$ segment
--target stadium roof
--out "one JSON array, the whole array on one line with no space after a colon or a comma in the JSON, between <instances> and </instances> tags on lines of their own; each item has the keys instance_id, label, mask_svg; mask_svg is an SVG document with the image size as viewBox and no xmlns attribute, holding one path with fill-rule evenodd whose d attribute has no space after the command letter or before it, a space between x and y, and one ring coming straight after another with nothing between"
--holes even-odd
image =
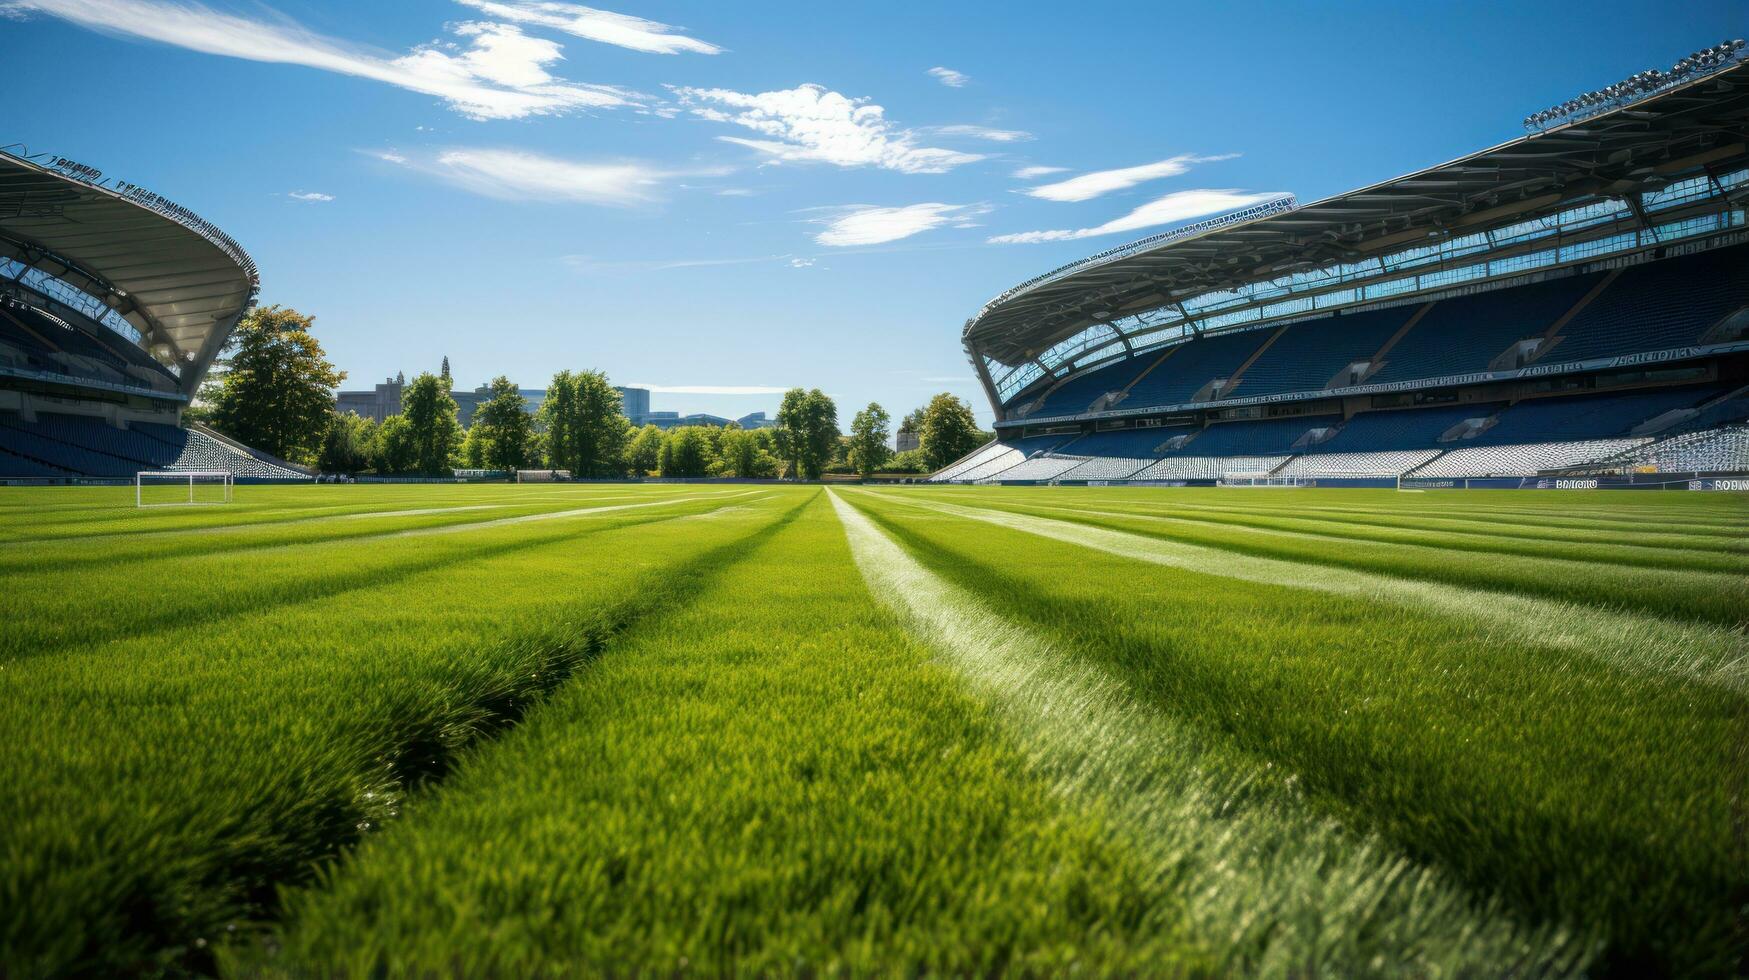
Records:
<instances>
[{"instance_id":1,"label":"stadium roof","mask_svg":"<svg viewBox=\"0 0 1749 980\"><path fill-rule=\"evenodd\" d=\"M0 150L0 259L10 259L49 275L93 297L135 327L148 349L175 362L183 391L191 396L240 317L253 305L259 283L255 265L235 242L200 217L135 185L117 182L100 187L100 173L68 160L43 154L27 159Z\"/></svg>"},{"instance_id":2,"label":"stadium roof","mask_svg":"<svg viewBox=\"0 0 1749 980\"><path fill-rule=\"evenodd\" d=\"M1687 173L1744 159L1749 127L1749 63L1741 63L1622 107L1504 143L1428 169L1298 207L1261 207L1262 215L1225 223L1213 222L1134 243L1048 273L1000 295L966 323L962 337L968 351L1010 366L1023 364L1078 332L1195 296L1335 263L1353 262L1460 231L1477 231L1539 214L1584 195L1625 196L1662 187Z\"/></svg>"}]
</instances>

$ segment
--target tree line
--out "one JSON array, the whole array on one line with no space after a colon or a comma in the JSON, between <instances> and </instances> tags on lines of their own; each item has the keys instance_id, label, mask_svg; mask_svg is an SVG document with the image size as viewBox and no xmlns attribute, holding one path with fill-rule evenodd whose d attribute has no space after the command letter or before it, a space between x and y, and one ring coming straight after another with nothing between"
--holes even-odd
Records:
<instances>
[{"instance_id":1,"label":"tree line","mask_svg":"<svg viewBox=\"0 0 1749 980\"><path fill-rule=\"evenodd\" d=\"M892 417L876 402L852 417L848 433L840 430L836 404L818 388L788 390L771 428L745 430L728 426L635 427L624 415L620 396L602 371L558 371L549 382L545 402L530 416L516 384L503 375L491 380L488 399L476 408L471 426L461 426L445 357L439 373L422 372L402 388L402 411L379 422L335 409L334 393L346 376L331 365L311 331L314 318L278 305L252 311L236 328L225 349L224 370L204 385L196 405L184 414L253 447L330 474L447 475L458 468L506 471L541 468L567 470L580 479L637 476L819 479L823 474L925 473L944 467L992 437L977 428L969 404L942 392L904 418L900 428L920 440L919 448L896 454L889 445Z\"/></svg>"}]
</instances>

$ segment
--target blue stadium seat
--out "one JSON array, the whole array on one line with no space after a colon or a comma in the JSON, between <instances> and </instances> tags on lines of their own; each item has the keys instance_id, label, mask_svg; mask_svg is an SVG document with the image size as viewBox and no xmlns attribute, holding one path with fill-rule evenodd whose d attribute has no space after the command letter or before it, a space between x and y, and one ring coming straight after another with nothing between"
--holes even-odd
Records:
<instances>
[{"instance_id":1,"label":"blue stadium seat","mask_svg":"<svg viewBox=\"0 0 1749 980\"><path fill-rule=\"evenodd\" d=\"M1601 280L1602 273L1547 281L1498 291L1441 300L1384 356L1385 366L1366 379L1367 384L1437 377L1486 370L1493 359L1517 341L1542 335Z\"/></svg>"},{"instance_id":2,"label":"blue stadium seat","mask_svg":"<svg viewBox=\"0 0 1749 980\"><path fill-rule=\"evenodd\" d=\"M1151 405L1163 405L1187 402L1211 380L1230 376L1271 334L1271 330L1247 330L1198 339L1185 343L1132 387L1128 398L1119 406L1127 409ZM1137 359L1148 365L1159 356L1157 352L1150 352Z\"/></svg>"},{"instance_id":3,"label":"blue stadium seat","mask_svg":"<svg viewBox=\"0 0 1749 980\"><path fill-rule=\"evenodd\" d=\"M1607 394L1539 398L1525 401L1504 410L1495 424L1469 443L1477 445L1496 445L1623 437L1639 424L1670 410L1692 407L1721 393L1715 388L1684 387L1673 389L1657 389Z\"/></svg>"},{"instance_id":4,"label":"blue stadium seat","mask_svg":"<svg viewBox=\"0 0 1749 980\"><path fill-rule=\"evenodd\" d=\"M1050 394L1040 408L1029 414L1039 418L1079 414L1086 411L1095 400L1107 392L1123 389L1150 363L1149 359L1126 358L1114 364L1105 366L1067 382Z\"/></svg>"},{"instance_id":5,"label":"blue stadium seat","mask_svg":"<svg viewBox=\"0 0 1749 980\"><path fill-rule=\"evenodd\" d=\"M1416 308L1411 306L1334 316L1293 324L1245 372L1236 386L1225 394L1229 397L1245 397L1286 392L1321 390L1342 369L1353 362L1368 359L1407 321Z\"/></svg>"},{"instance_id":6,"label":"blue stadium seat","mask_svg":"<svg viewBox=\"0 0 1749 980\"><path fill-rule=\"evenodd\" d=\"M1344 423L1333 438L1301 451L1313 453L1365 452L1439 447L1439 435L1467 419L1491 416L1500 409L1500 404L1477 404L1364 412Z\"/></svg>"},{"instance_id":7,"label":"blue stadium seat","mask_svg":"<svg viewBox=\"0 0 1749 980\"><path fill-rule=\"evenodd\" d=\"M1235 455L1271 455L1291 452L1293 444L1311 428L1336 425L1341 420L1335 416L1307 416L1281 419L1228 422L1211 424L1192 440L1172 455L1220 456Z\"/></svg>"},{"instance_id":8,"label":"blue stadium seat","mask_svg":"<svg viewBox=\"0 0 1749 980\"><path fill-rule=\"evenodd\" d=\"M1662 260L1628 268L1562 330L1557 342L1537 360L1547 363L1577 361L1639 351L1668 349L1693 344L1724 316L1749 303L1749 245L1741 245L1683 257Z\"/></svg>"}]
</instances>

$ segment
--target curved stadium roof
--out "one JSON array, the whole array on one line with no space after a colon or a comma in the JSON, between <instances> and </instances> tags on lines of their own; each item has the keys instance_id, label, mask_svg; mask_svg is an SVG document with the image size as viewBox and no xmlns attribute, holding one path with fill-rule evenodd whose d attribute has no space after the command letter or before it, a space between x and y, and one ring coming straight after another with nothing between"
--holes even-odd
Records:
<instances>
[{"instance_id":1,"label":"curved stadium roof","mask_svg":"<svg viewBox=\"0 0 1749 980\"><path fill-rule=\"evenodd\" d=\"M977 370L985 374L985 360L1015 368L1033 362L1055 370L1046 351L1092 328L1109 327L1108 339L1125 341L1149 328L1126 330L1113 322L1202 296L1340 263L1352 263L1547 213L1580 197L1627 198L1664 187L1683 177L1741 163L1749 130L1749 63L1739 63L1633 103L1498 145L1435 167L1298 207L1265 204L1256 209L1127 245L1053 271L1003 293L966 322L962 338Z\"/></svg>"},{"instance_id":2,"label":"curved stadium roof","mask_svg":"<svg viewBox=\"0 0 1749 980\"><path fill-rule=\"evenodd\" d=\"M177 365L182 393L192 395L239 318L253 305L260 284L255 266L243 249L221 231L198 216L138 186L114 181L110 188L96 183L101 174L64 159L43 154L29 159L0 151L0 258L13 260L90 295L137 330L144 347Z\"/></svg>"}]
</instances>

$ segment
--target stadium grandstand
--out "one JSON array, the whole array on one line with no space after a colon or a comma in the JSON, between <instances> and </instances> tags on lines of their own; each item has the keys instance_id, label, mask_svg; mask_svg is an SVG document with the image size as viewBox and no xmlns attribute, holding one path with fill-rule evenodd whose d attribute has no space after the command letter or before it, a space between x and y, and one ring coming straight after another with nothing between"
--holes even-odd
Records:
<instances>
[{"instance_id":1,"label":"stadium grandstand","mask_svg":"<svg viewBox=\"0 0 1749 980\"><path fill-rule=\"evenodd\" d=\"M1405 485L1417 479L1503 486L1569 473L1613 477L1620 485L1668 485L1749 471L1749 149L1749 51L1737 40L1525 119L1527 135L1438 166L1303 206L1286 197L1095 255L1009 289L966 322L962 342L995 410L997 440L930 477L937 482L1053 483L1259 481Z\"/></svg>"},{"instance_id":2,"label":"stadium grandstand","mask_svg":"<svg viewBox=\"0 0 1749 980\"><path fill-rule=\"evenodd\" d=\"M240 317L252 307L259 287L255 265L232 239L196 215L136 185L106 178L97 170L56 155L32 154L17 146L0 151L0 481L60 482L131 480L142 471L224 472L243 479L309 479L308 472L199 427L184 427L181 416Z\"/></svg>"}]
</instances>

